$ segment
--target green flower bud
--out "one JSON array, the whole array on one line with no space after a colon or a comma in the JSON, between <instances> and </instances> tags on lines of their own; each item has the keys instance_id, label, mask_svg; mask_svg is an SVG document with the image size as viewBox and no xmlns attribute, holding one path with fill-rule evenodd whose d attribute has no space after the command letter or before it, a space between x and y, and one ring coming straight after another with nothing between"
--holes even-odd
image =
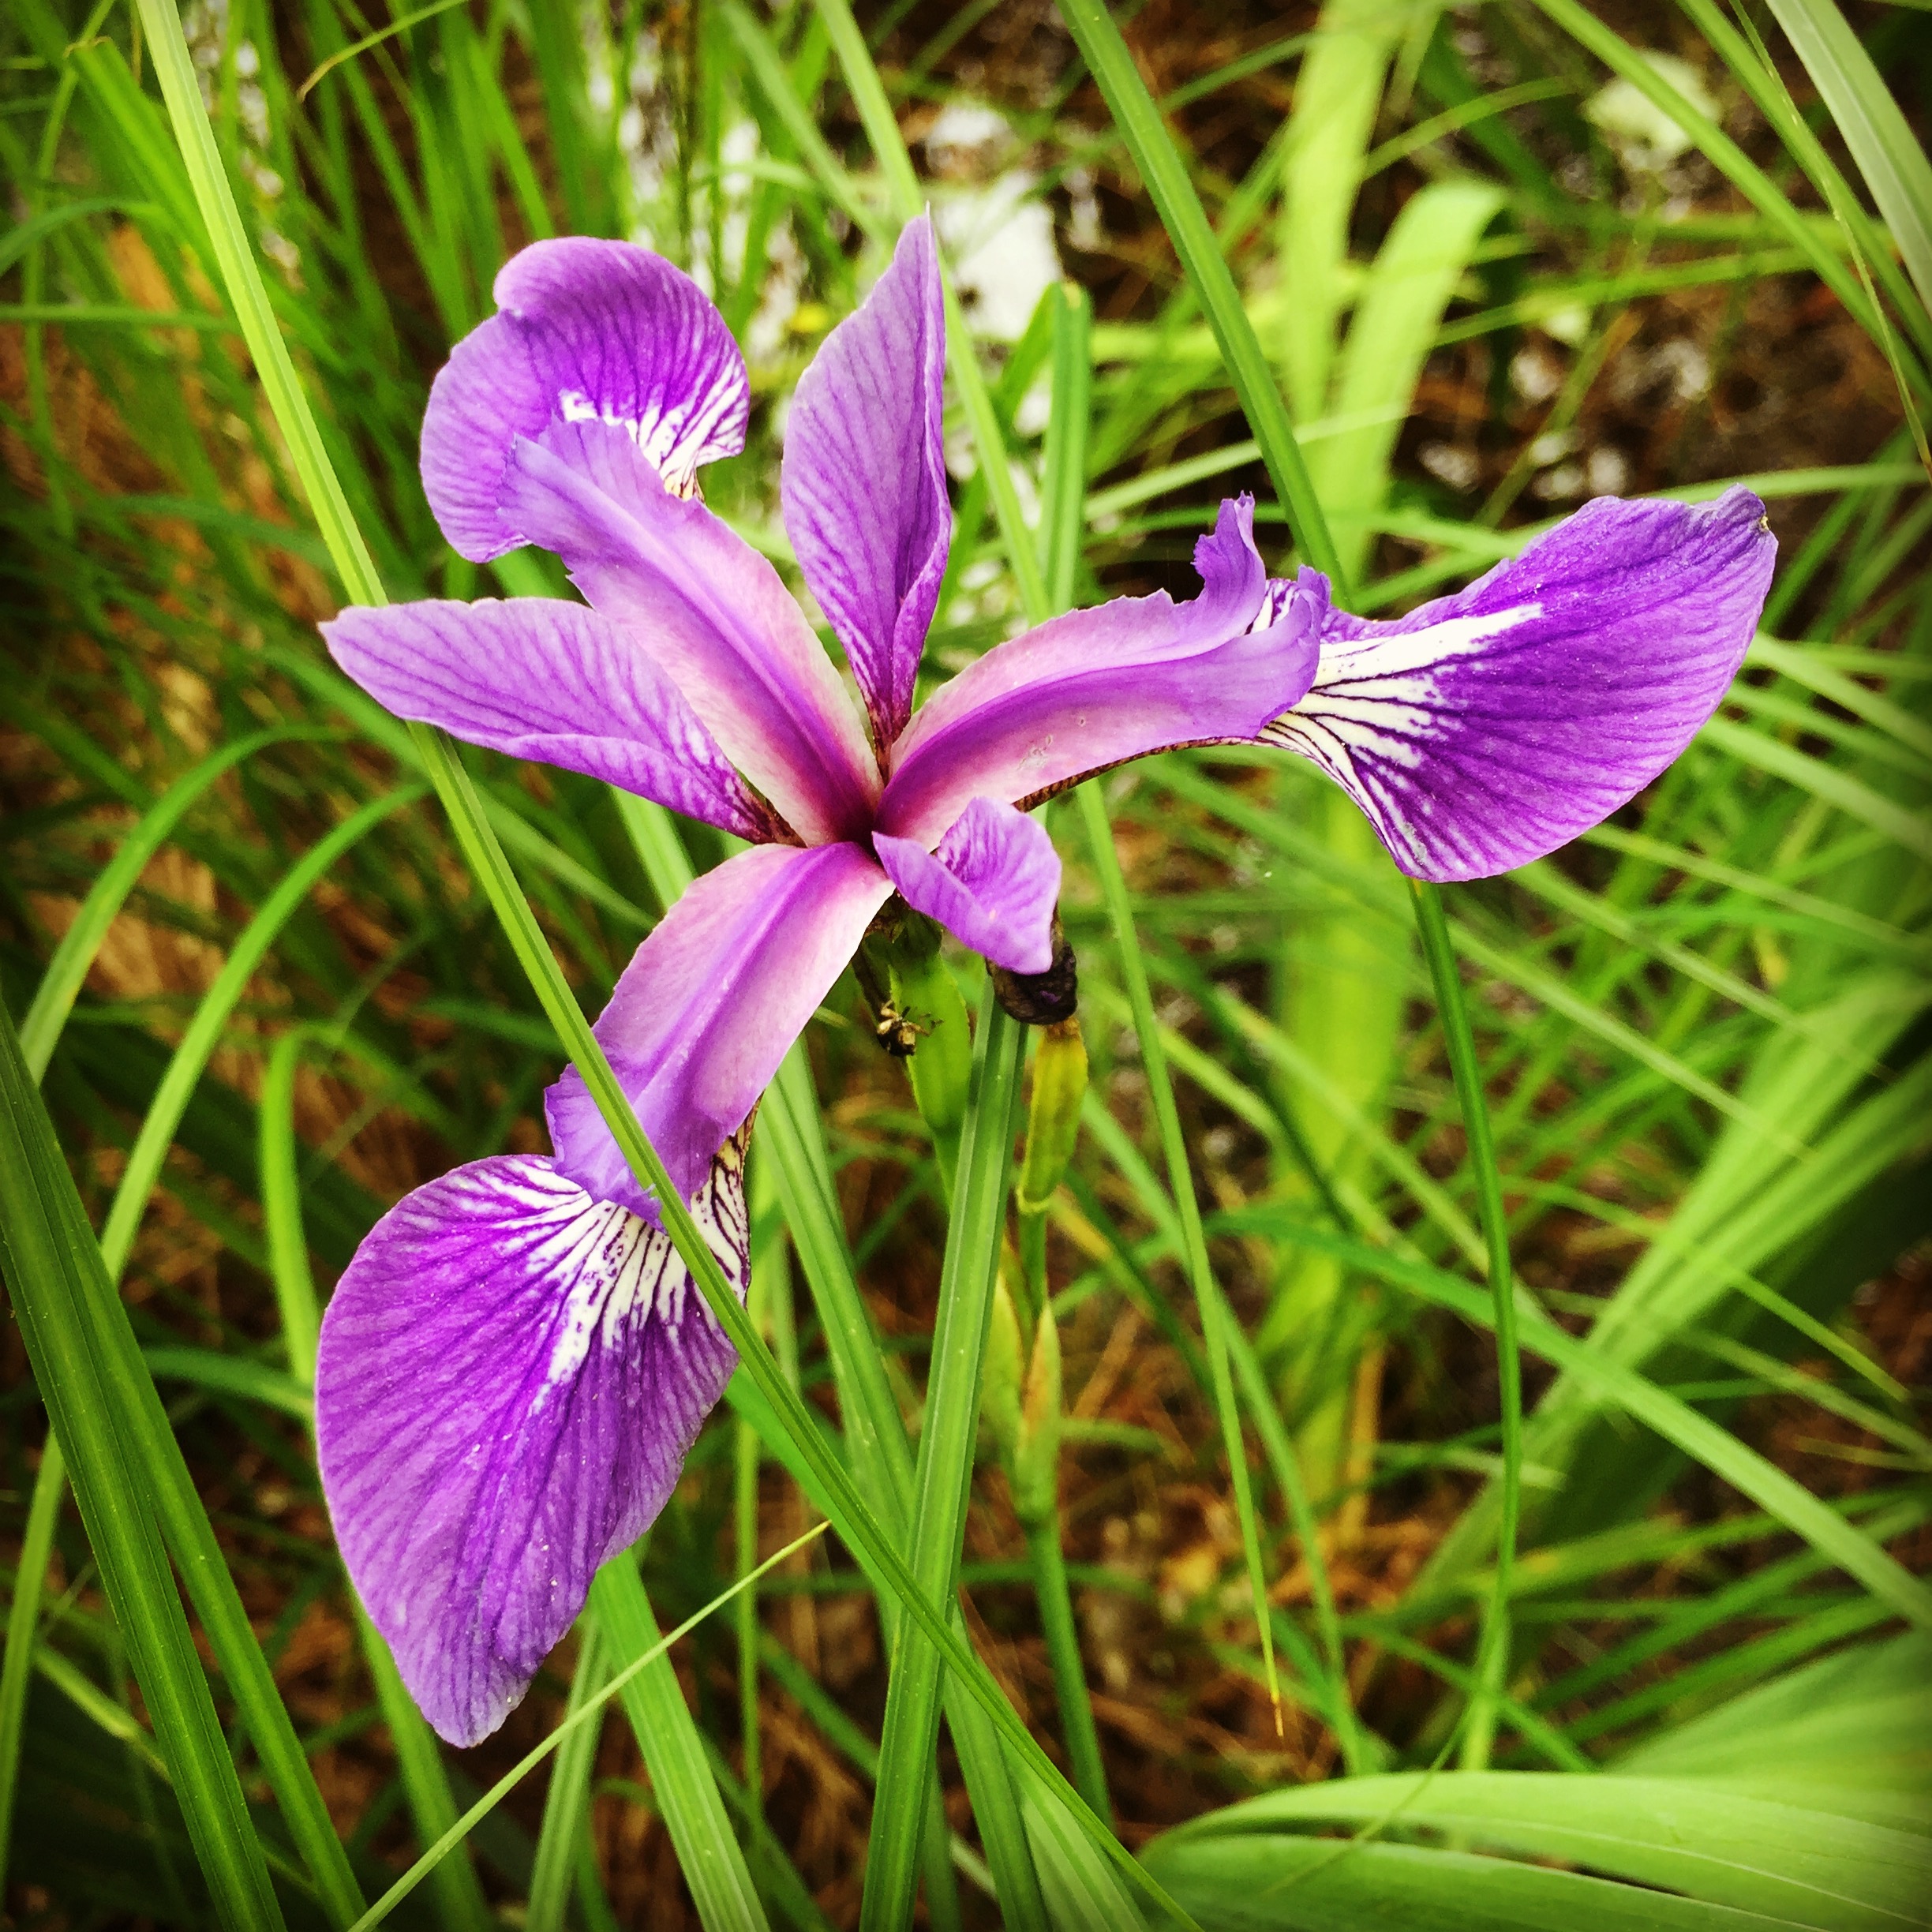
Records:
<instances>
[{"instance_id":1,"label":"green flower bud","mask_svg":"<svg viewBox=\"0 0 1932 1932\"><path fill-rule=\"evenodd\" d=\"M982 1422L991 1449L1010 1472L1021 1438L1024 1368L1020 1324L1002 1270L995 1280L983 1369Z\"/></svg>"},{"instance_id":2,"label":"green flower bud","mask_svg":"<svg viewBox=\"0 0 1932 1932\"><path fill-rule=\"evenodd\" d=\"M1069 1017L1043 1029L1033 1062L1031 1096L1023 1164L1017 1189L1017 1204L1022 1215L1043 1215L1072 1155L1078 1133L1080 1107L1088 1085L1088 1059L1077 1017Z\"/></svg>"},{"instance_id":3,"label":"green flower bud","mask_svg":"<svg viewBox=\"0 0 1932 1932\"><path fill-rule=\"evenodd\" d=\"M1061 1354L1056 1324L1050 1307L1041 1312L1028 1366L1019 1420L1018 1442L1009 1462L1009 1477L1016 1513L1024 1525L1052 1518L1058 1508L1058 1465L1061 1428L1062 1390Z\"/></svg>"}]
</instances>

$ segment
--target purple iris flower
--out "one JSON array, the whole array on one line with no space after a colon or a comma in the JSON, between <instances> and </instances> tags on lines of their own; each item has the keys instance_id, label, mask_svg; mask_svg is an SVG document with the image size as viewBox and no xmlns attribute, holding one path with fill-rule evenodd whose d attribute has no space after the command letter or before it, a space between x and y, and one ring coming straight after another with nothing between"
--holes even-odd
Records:
<instances>
[{"instance_id":1,"label":"purple iris flower","mask_svg":"<svg viewBox=\"0 0 1932 1932\"><path fill-rule=\"evenodd\" d=\"M642 248L578 238L527 248L497 278L498 313L459 343L433 388L421 447L429 502L455 549L479 562L531 542L558 552L587 601L444 601L349 610L324 629L338 663L391 710L482 745L596 777L751 841L690 889L637 951L595 1029L626 1092L738 1293L749 1265L741 1164L749 1116L781 1060L893 893L1014 975L1048 968L1060 863L1028 805L1092 772L1177 744L1270 740L1312 758L1357 799L1403 870L1434 880L1482 877L1541 856L1600 821L1672 762L1721 698L1754 631L1775 551L1758 499L1737 489L1708 508L1599 500L1464 592L1391 623L1335 611L1320 575L1270 582L1252 540L1250 500L1229 500L1195 551L1200 594L1126 598L1055 619L990 652L912 708L952 529L942 440L944 311L930 226L907 227L889 268L800 380L787 429L782 510L801 573L843 648L863 713L773 567L702 505L698 467L742 448L749 398L744 364L715 309L687 278ZM329 1304L317 1375L322 1474L346 1562L415 1698L445 1738L469 1743L496 1728L582 1606L593 1571L655 1518L735 1360L573 1069L547 1095L553 1154L474 1163L407 1196L365 1240Z\"/></svg>"}]
</instances>

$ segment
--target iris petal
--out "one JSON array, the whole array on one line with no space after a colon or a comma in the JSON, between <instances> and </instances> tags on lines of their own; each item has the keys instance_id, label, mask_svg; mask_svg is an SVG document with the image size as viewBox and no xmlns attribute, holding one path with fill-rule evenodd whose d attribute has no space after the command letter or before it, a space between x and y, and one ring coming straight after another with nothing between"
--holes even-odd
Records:
<instances>
[{"instance_id":1,"label":"iris petal","mask_svg":"<svg viewBox=\"0 0 1932 1932\"><path fill-rule=\"evenodd\" d=\"M1200 596L1178 606L1163 592L1071 612L991 650L936 692L915 716L900 742L878 813L878 829L927 845L938 841L975 796L1013 802L1042 796L1097 769L1178 744L1252 737L1301 695L1314 669L1315 647L1308 605L1293 599L1275 623L1251 630L1267 590L1265 573L1252 541L1251 499L1223 503L1215 531L1196 545L1196 566L1204 582Z\"/></svg>"},{"instance_id":2,"label":"iris petal","mask_svg":"<svg viewBox=\"0 0 1932 1932\"><path fill-rule=\"evenodd\" d=\"M473 603L426 601L379 608L353 607L321 627L332 654L343 671L396 716L438 725L466 742L594 777L756 842L776 835L771 814L750 792L671 679L646 651L592 610L559 600L530 598Z\"/></svg>"},{"instance_id":3,"label":"iris petal","mask_svg":"<svg viewBox=\"0 0 1932 1932\"><path fill-rule=\"evenodd\" d=\"M771 565L702 504L672 496L625 435L600 423L555 424L538 440L519 440L505 478L504 503L533 541L559 553L593 606L657 659L732 762L807 842L853 836L869 826L878 778L859 717L825 651Z\"/></svg>"},{"instance_id":4,"label":"iris petal","mask_svg":"<svg viewBox=\"0 0 1932 1932\"><path fill-rule=\"evenodd\" d=\"M943 301L930 220L923 216L905 227L890 266L857 311L833 330L799 382L787 425L781 490L784 523L803 575L845 650L882 748L889 748L909 715L920 655L945 570L952 526L942 429L945 343Z\"/></svg>"},{"instance_id":5,"label":"iris petal","mask_svg":"<svg viewBox=\"0 0 1932 1932\"><path fill-rule=\"evenodd\" d=\"M1440 882L1492 876L1544 855L1601 822L1674 762L1717 706L1743 661L1769 587L1777 549L1758 497L1739 486L1709 506L1599 498L1462 592L1393 622L1370 622L1331 608L1326 578L1305 571L1295 590L1319 611L1320 664L1306 697L1264 735L1320 765L1357 802L1404 872Z\"/></svg>"},{"instance_id":6,"label":"iris petal","mask_svg":"<svg viewBox=\"0 0 1932 1932\"><path fill-rule=\"evenodd\" d=\"M316 1423L322 1478L340 1546L356 1587L414 1698L438 1732L454 1743L471 1744L496 1728L582 1608L595 1569L640 1536L665 1503L694 1440L735 1367L736 1357L664 1233L621 1207L593 1200L541 1158L505 1155L465 1166L406 1196L371 1231L338 1286L321 1327ZM734 1291L743 1297L749 1264L741 1141L724 1148L691 1207Z\"/></svg>"},{"instance_id":7,"label":"iris petal","mask_svg":"<svg viewBox=\"0 0 1932 1932\"><path fill-rule=\"evenodd\" d=\"M979 797L972 801L931 854L916 841L876 833L873 841L886 874L908 904L946 927L957 938L995 964L1024 975L1044 972L1053 959L1051 925L1061 878L1061 865L1049 834L1038 822L1004 803Z\"/></svg>"},{"instance_id":8,"label":"iris petal","mask_svg":"<svg viewBox=\"0 0 1932 1932\"><path fill-rule=\"evenodd\" d=\"M698 466L743 449L750 391L742 356L714 305L689 278L652 251L625 243L572 237L536 243L522 250L500 271L492 291L499 311L459 342L434 383L421 435L421 468L426 492L444 535L462 556L484 562L530 540L500 507L502 479L517 436L536 436L552 421L590 418L618 426L675 489L685 487Z\"/></svg>"},{"instance_id":9,"label":"iris petal","mask_svg":"<svg viewBox=\"0 0 1932 1932\"><path fill-rule=\"evenodd\" d=\"M593 1030L680 1195L703 1180L713 1154L747 1117L793 1041L848 962L892 886L870 852L851 843L808 848L765 846L739 854L692 884L638 950ZM559 1169L594 1196L651 1212L579 1075L571 1068L546 1096L546 1109Z\"/></svg>"}]
</instances>

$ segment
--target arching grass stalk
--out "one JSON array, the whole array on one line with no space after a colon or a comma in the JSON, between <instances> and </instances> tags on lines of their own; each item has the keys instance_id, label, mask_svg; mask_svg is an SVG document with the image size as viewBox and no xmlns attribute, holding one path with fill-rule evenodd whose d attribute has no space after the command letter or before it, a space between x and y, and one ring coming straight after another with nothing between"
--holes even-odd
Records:
<instances>
[{"instance_id":1,"label":"arching grass stalk","mask_svg":"<svg viewBox=\"0 0 1932 1932\"><path fill-rule=\"evenodd\" d=\"M1478 1056L1440 887L1414 882L1412 892L1423 948L1433 983L1457 1096L1463 1118L1468 1159L1477 1187L1479 1216L1487 1246L1489 1281L1494 1304L1501 1420L1502 1473L1493 1582L1485 1611L1474 1679L1475 1694L1467 1713L1461 1759L1464 1769L1483 1769L1488 1762L1495 1734L1497 1698L1507 1672L1511 1644L1510 1598L1521 1510L1522 1447L1522 1389L1507 1220Z\"/></svg>"}]
</instances>

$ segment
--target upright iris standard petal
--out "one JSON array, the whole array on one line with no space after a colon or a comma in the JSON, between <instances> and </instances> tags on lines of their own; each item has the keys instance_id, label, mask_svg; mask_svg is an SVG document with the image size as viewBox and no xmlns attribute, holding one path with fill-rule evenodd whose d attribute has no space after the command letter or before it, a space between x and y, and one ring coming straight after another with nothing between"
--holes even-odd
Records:
<instances>
[{"instance_id":1,"label":"upright iris standard petal","mask_svg":"<svg viewBox=\"0 0 1932 1932\"><path fill-rule=\"evenodd\" d=\"M534 541L558 552L593 605L660 662L732 762L808 843L856 835L868 826L879 781L859 719L827 655L771 565L701 504L672 496L627 436L599 423L552 425L539 440L520 440L505 480L504 502Z\"/></svg>"},{"instance_id":2,"label":"upright iris standard petal","mask_svg":"<svg viewBox=\"0 0 1932 1932\"><path fill-rule=\"evenodd\" d=\"M1024 975L1043 973L1052 962L1052 919L1062 875L1060 862L1045 827L1009 804L983 797L972 799L932 853L917 841L875 833L874 842L885 871L908 904L942 924L961 942L997 965Z\"/></svg>"},{"instance_id":3,"label":"upright iris standard petal","mask_svg":"<svg viewBox=\"0 0 1932 1932\"><path fill-rule=\"evenodd\" d=\"M429 500L446 538L462 556L484 562L533 539L500 506L504 474L517 437L538 436L552 421L591 419L618 426L676 491L687 489L698 466L743 448L750 392L742 356L713 305L688 277L653 252L625 243L576 238L537 242L519 253L499 273L492 291L500 311L459 343L434 384L421 436L421 469Z\"/></svg>"},{"instance_id":4,"label":"upright iris standard petal","mask_svg":"<svg viewBox=\"0 0 1932 1932\"><path fill-rule=\"evenodd\" d=\"M668 675L644 649L590 609L558 600L522 597L510 602L426 601L380 608L353 607L320 628L343 670L397 717L436 724L469 743L590 775L756 842L775 835L770 813L751 793Z\"/></svg>"},{"instance_id":5,"label":"upright iris standard petal","mask_svg":"<svg viewBox=\"0 0 1932 1932\"><path fill-rule=\"evenodd\" d=\"M1251 631L1267 586L1252 535L1252 499L1223 503L1215 531L1197 544L1195 560L1204 586L1196 599L1177 607L1164 592L1073 612L993 650L943 687L923 705L901 738L878 814L878 829L927 844L937 841L975 795L1015 802L1039 796L1099 769L1176 744L1252 737L1302 695L1314 670L1316 650L1309 602L1292 598L1274 623Z\"/></svg>"},{"instance_id":6,"label":"upright iris standard petal","mask_svg":"<svg viewBox=\"0 0 1932 1932\"><path fill-rule=\"evenodd\" d=\"M739 854L690 886L637 952L593 1029L644 1129L681 1196L702 1181L714 1153L747 1118L785 1053L848 962L892 886L870 853L848 842L808 848L766 846ZM574 1067L546 1095L547 1115L559 1170L596 1197L651 1211Z\"/></svg>"},{"instance_id":7,"label":"upright iris standard petal","mask_svg":"<svg viewBox=\"0 0 1932 1932\"><path fill-rule=\"evenodd\" d=\"M887 752L909 717L919 661L945 567L952 524L943 446L944 307L930 222L923 216L905 227L891 264L857 312L835 328L799 382L788 422L781 482L784 521L803 574L844 647L868 709L879 751Z\"/></svg>"},{"instance_id":8,"label":"upright iris standard petal","mask_svg":"<svg viewBox=\"0 0 1932 1932\"><path fill-rule=\"evenodd\" d=\"M461 1167L407 1196L377 1224L341 1279L322 1324L316 1385L316 1434L322 1477L339 1542L355 1586L416 1701L444 1738L470 1745L495 1729L581 1610L597 1567L635 1540L660 1511L736 1359L665 1234L619 1205L592 1199L541 1158L506 1155ZM742 1298L749 1264L740 1144L726 1148L692 1203L694 1213L732 1287Z\"/></svg>"},{"instance_id":9,"label":"upright iris standard petal","mask_svg":"<svg viewBox=\"0 0 1932 1932\"><path fill-rule=\"evenodd\" d=\"M1328 608L1327 580L1305 571L1298 589L1321 610L1320 665L1309 694L1264 735L1318 763L1357 800L1404 872L1447 882L1494 875L1544 855L1601 822L1672 763L1715 709L1743 660L1769 588L1777 549L1758 498L1740 486L1707 507L1600 498L1464 591L1391 623L1368 622Z\"/></svg>"}]
</instances>

